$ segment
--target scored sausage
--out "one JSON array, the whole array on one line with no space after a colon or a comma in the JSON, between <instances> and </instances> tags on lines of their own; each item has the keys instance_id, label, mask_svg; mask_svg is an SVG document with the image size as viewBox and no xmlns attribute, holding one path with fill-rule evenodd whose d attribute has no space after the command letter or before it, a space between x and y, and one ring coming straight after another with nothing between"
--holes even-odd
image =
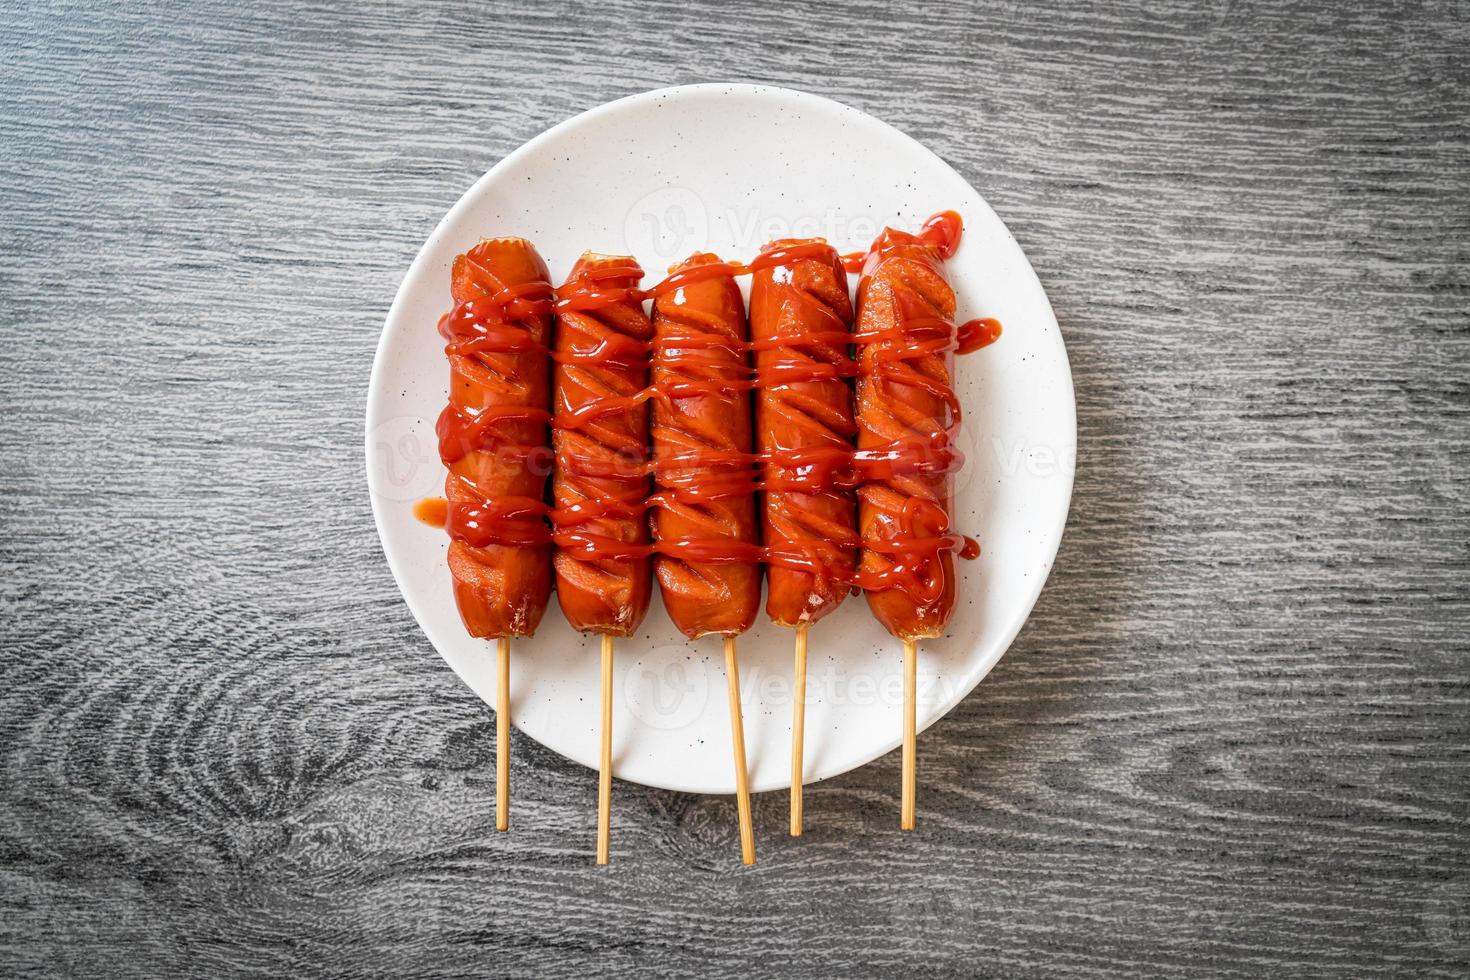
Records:
<instances>
[{"instance_id":1,"label":"scored sausage","mask_svg":"<svg viewBox=\"0 0 1470 980\"><path fill-rule=\"evenodd\" d=\"M653 411L652 440L659 488L652 528L661 550L653 562L666 610L677 627L691 639L710 634L736 636L750 627L759 608L761 584L751 450L752 440L745 308L738 285L717 256L700 252L671 269L671 279L685 282L661 294L654 302Z\"/></svg>"},{"instance_id":2,"label":"scored sausage","mask_svg":"<svg viewBox=\"0 0 1470 980\"><path fill-rule=\"evenodd\" d=\"M767 614L778 625L788 627L817 621L837 607L847 595L856 558L855 499L836 468L812 464L812 450L834 450L834 459L851 450L855 430L851 389L844 375L853 316L845 271L838 253L819 239L773 241L762 251L801 250L809 255L793 263L757 269L752 279L750 320L759 380L755 408L759 450L767 457L762 517L765 542L774 557L768 570Z\"/></svg>"},{"instance_id":3,"label":"scored sausage","mask_svg":"<svg viewBox=\"0 0 1470 980\"><path fill-rule=\"evenodd\" d=\"M651 584L645 499L648 493L648 415L646 403L647 356L652 327L637 289L643 271L631 257L584 253L559 291L555 346L553 443L556 462L553 520L557 550L553 557L559 606L574 629L625 637L642 622L650 599Z\"/></svg>"},{"instance_id":4,"label":"scored sausage","mask_svg":"<svg viewBox=\"0 0 1470 980\"><path fill-rule=\"evenodd\" d=\"M943 248L924 237L887 229L867 256L858 290L855 340L859 350L859 374L856 386L859 462L868 475L859 489L859 528L863 544L859 574L872 613L889 632L902 639L916 640L941 636L955 605L954 551L961 539L950 528L951 474L961 458L951 443L959 411L951 378L956 297L943 272Z\"/></svg>"},{"instance_id":5,"label":"scored sausage","mask_svg":"<svg viewBox=\"0 0 1470 980\"><path fill-rule=\"evenodd\" d=\"M449 403L437 422L441 456L449 470L445 484L447 529L452 537L447 556L457 605L468 632L475 637L531 636L543 615L551 587L550 544L542 505L550 459L546 436L551 396L547 349L551 320L551 291L546 265L531 243L518 237L484 240L453 260L451 290L456 307L439 321L450 366Z\"/></svg>"}]
</instances>

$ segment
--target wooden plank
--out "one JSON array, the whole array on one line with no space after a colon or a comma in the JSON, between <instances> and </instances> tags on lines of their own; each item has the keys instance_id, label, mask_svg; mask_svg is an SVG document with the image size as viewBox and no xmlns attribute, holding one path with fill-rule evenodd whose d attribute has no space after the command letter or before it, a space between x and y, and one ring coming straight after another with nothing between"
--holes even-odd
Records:
<instances>
[{"instance_id":1,"label":"wooden plank","mask_svg":"<svg viewBox=\"0 0 1470 980\"><path fill-rule=\"evenodd\" d=\"M968 6L880 2L548 5L250 5L201 0L180 8L20 6L0 23L0 598L0 962L8 975L355 974L1046 975L1463 975L1470 962L1467 656L1470 103L1464 4L1203 3ZM1015 647L980 690L922 738L921 830L897 831L898 754L806 792L804 837L787 838L785 794L755 798L761 864L740 869L733 802L615 786L613 867L591 866L597 777L521 737L514 745L516 832L494 835L492 716L435 657L396 594L373 533L360 462L362 403L377 331L407 262L440 215L489 164L548 125L607 99L666 84L732 77L810 88L871 111L925 141L982 189L1029 253L1058 311L1076 374L1081 445L1074 514L1050 584Z\"/></svg>"}]
</instances>

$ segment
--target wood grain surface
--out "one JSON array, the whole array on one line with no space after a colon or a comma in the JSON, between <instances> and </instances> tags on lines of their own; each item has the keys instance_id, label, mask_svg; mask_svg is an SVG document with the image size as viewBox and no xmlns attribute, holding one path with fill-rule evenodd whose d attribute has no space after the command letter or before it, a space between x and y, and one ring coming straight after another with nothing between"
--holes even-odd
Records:
<instances>
[{"instance_id":1,"label":"wood grain surface","mask_svg":"<svg viewBox=\"0 0 1470 980\"><path fill-rule=\"evenodd\" d=\"M1470 491L1470 6L1435 2L929 4L914 2L444 4L244 4L202 0L182 6L4 3L0 46L0 973L49 976L299 975L1096 976L1463 976L1470 967ZM739 867L733 802L615 785L613 865L592 867L596 775L516 736L514 832L493 833L493 716L434 655L396 593L371 523L361 452L365 390L376 338L400 277L432 226L478 174L543 128L603 101L664 84L743 79L815 90L874 113L930 145L986 194L1031 257L1060 317L1076 379L1081 444L1072 516L1053 575L1026 629L991 678L921 740L920 831L897 831L898 753L806 792L807 837L787 838L785 793L756 798L761 864Z\"/></svg>"}]
</instances>

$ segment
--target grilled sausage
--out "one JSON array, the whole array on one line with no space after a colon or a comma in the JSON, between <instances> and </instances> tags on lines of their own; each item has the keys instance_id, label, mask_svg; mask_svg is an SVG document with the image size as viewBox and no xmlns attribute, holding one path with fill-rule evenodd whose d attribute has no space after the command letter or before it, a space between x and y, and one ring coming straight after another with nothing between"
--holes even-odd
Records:
<instances>
[{"instance_id":1,"label":"grilled sausage","mask_svg":"<svg viewBox=\"0 0 1470 980\"><path fill-rule=\"evenodd\" d=\"M661 294L654 303L653 410L652 436L658 492L652 525L660 550L653 563L667 612L677 627L691 639L710 634L738 635L750 627L759 608L761 584L751 451L751 429L746 315L740 290L717 255L697 254L670 270L684 283Z\"/></svg>"},{"instance_id":2,"label":"grilled sausage","mask_svg":"<svg viewBox=\"0 0 1470 980\"><path fill-rule=\"evenodd\" d=\"M750 319L759 382L755 408L759 450L768 457L762 511L764 539L774 558L768 570L767 613L776 624L788 627L815 622L836 608L848 594L856 556L855 502L852 490L841 481L847 474L830 466L797 465L812 459L811 450L834 450L834 460L851 450L855 430L851 390L845 377L853 312L848 293L846 272L836 251L819 240L784 240L771 243L762 252L797 248L809 255L791 264L758 269L752 278Z\"/></svg>"}]
</instances>

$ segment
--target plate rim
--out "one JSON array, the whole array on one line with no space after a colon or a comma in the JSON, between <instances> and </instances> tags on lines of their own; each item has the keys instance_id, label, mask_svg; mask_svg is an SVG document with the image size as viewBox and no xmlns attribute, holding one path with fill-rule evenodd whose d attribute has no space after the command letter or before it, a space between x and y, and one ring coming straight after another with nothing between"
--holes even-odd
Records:
<instances>
[{"instance_id":1,"label":"plate rim","mask_svg":"<svg viewBox=\"0 0 1470 980\"><path fill-rule=\"evenodd\" d=\"M394 324L407 301L406 286L417 277L441 235L499 173L560 134L632 105L674 96L710 92L739 96L774 96L820 104L855 117L934 161L971 189L983 210L1004 232L1025 265L1024 287L1054 328L1061 369L1066 373L1065 445L1059 448L1074 462L1059 474L1065 480L1064 503L1051 529L1054 545L1046 556L1045 574L1038 576L1025 601L1000 632L994 656L979 661L969 682L951 685L951 697L928 704L927 719L921 718L917 731L924 732L946 717L977 688L1006 654L1029 618L1053 570L1070 515L1075 484L1077 449L1076 387L1067 350L1055 311L1029 257L980 191L939 155L912 136L872 114L826 96L787 87L745 82L704 82L645 90L602 103L558 122L516 147L474 181L432 228L399 281L375 346L364 412L364 458L368 495L379 545L399 593L425 638L468 690L493 710L494 704L481 694L433 639L425 625L425 617L407 587L405 572L387 544L382 503L376 485L374 417L384 389L382 382L386 350ZM901 733L875 750L843 761L832 771L804 776L803 785L810 785L851 772L902 746ZM599 766L595 751L586 758L546 743L510 719L517 730L564 758L594 770ZM733 789L724 793L615 774L616 778L657 789L713 795L733 795ZM790 778L751 787L752 794L790 789Z\"/></svg>"}]
</instances>

